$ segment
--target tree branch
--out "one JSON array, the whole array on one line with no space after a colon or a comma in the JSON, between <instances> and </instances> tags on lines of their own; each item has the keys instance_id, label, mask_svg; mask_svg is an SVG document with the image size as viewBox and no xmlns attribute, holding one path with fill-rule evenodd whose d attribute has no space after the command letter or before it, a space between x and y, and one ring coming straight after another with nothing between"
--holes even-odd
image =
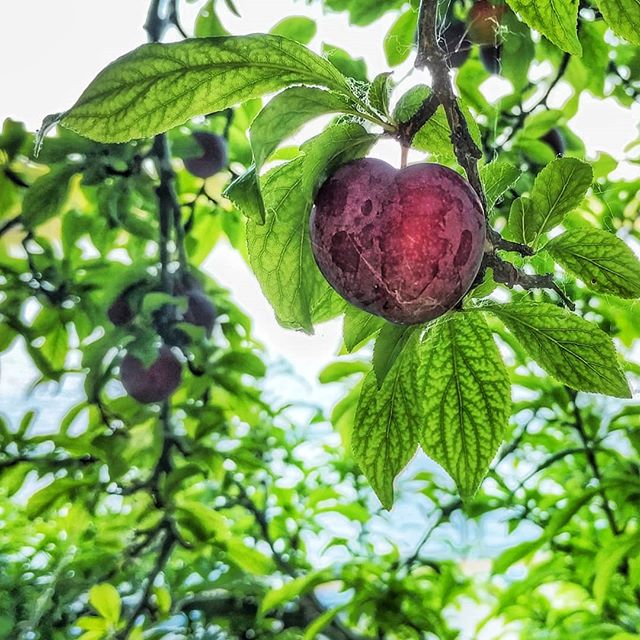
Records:
<instances>
[{"instance_id":1,"label":"tree branch","mask_svg":"<svg viewBox=\"0 0 640 640\"><path fill-rule=\"evenodd\" d=\"M414 67L419 69L426 68L431 72L434 95L445 111L451 132L451 139L457 160L464 170L470 183L478 195L486 216L486 202L478 168L478 161L482 156L482 152L472 138L467 123L452 86L446 52L439 45L437 34L437 18L438 0L422 0L418 20L418 52Z\"/></svg>"}]
</instances>

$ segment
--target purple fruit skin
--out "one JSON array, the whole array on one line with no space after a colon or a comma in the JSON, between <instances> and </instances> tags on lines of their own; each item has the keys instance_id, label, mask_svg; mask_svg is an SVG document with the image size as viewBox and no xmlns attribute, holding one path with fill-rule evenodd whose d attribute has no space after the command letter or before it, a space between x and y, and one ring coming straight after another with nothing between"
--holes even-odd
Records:
<instances>
[{"instance_id":1,"label":"purple fruit skin","mask_svg":"<svg viewBox=\"0 0 640 640\"><path fill-rule=\"evenodd\" d=\"M125 355L120 366L120 375L122 384L129 395L139 402L145 404L164 401L177 389L181 382L182 366L180 362L168 347L163 345L160 349L158 357L147 370L137 357L129 354Z\"/></svg>"},{"instance_id":2,"label":"purple fruit skin","mask_svg":"<svg viewBox=\"0 0 640 640\"><path fill-rule=\"evenodd\" d=\"M485 243L485 220L480 200L468 182L452 170L441 165L424 163L397 170L381 160L366 158L346 164L325 182L318 193L310 220L310 235L313 253L320 269L333 288L347 300L359 308L398 324L417 324L437 318L457 304L470 288L480 267Z\"/></svg>"},{"instance_id":3,"label":"purple fruit skin","mask_svg":"<svg viewBox=\"0 0 640 640\"><path fill-rule=\"evenodd\" d=\"M494 46L492 45L485 45L480 47L479 54L480 59L483 65L488 72L494 74L498 74L501 69L501 57L502 49L501 45Z\"/></svg>"},{"instance_id":4,"label":"purple fruit skin","mask_svg":"<svg viewBox=\"0 0 640 640\"><path fill-rule=\"evenodd\" d=\"M196 326L201 326L205 328L208 335L211 334L216 318L216 310L213 304L203 292L196 290L185 292L188 300L188 306L183 319L187 322Z\"/></svg>"},{"instance_id":5,"label":"purple fruit skin","mask_svg":"<svg viewBox=\"0 0 640 640\"><path fill-rule=\"evenodd\" d=\"M223 169L227 164L228 159L227 152L227 142L222 136L204 131L197 131L192 134L204 152L198 157L188 158L184 159L184 164L187 170L194 175L200 178L205 179L214 175Z\"/></svg>"},{"instance_id":6,"label":"purple fruit skin","mask_svg":"<svg viewBox=\"0 0 640 640\"><path fill-rule=\"evenodd\" d=\"M128 324L134 317L134 312L131 306L125 297L121 294L116 298L107 311L107 315L110 321L116 326L122 326Z\"/></svg>"},{"instance_id":7,"label":"purple fruit skin","mask_svg":"<svg viewBox=\"0 0 640 640\"><path fill-rule=\"evenodd\" d=\"M556 155L563 155L566 147L564 139L561 132L557 128L553 128L542 137L541 140L548 144L552 148Z\"/></svg>"},{"instance_id":8,"label":"purple fruit skin","mask_svg":"<svg viewBox=\"0 0 640 640\"><path fill-rule=\"evenodd\" d=\"M467 29L465 24L460 21L454 21L445 29L439 39L440 44L447 54L451 67L456 68L462 66L469 56L472 46L470 41L467 37Z\"/></svg>"}]
</instances>

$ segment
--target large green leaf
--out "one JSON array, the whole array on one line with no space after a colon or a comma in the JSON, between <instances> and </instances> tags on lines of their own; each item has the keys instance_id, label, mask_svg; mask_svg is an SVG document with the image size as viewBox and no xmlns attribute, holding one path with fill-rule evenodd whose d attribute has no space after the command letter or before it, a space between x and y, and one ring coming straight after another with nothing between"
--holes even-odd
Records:
<instances>
[{"instance_id":1,"label":"large green leaf","mask_svg":"<svg viewBox=\"0 0 640 640\"><path fill-rule=\"evenodd\" d=\"M121 601L120 596L115 587L108 583L102 583L93 586L89 592L89 602L100 615L114 625L119 622L121 613Z\"/></svg>"},{"instance_id":2,"label":"large green leaf","mask_svg":"<svg viewBox=\"0 0 640 640\"><path fill-rule=\"evenodd\" d=\"M593 593L597 604L602 607L606 600L611 580L619 566L625 558L631 556L635 557L640 551L640 533L636 531L628 535L624 535L620 537L616 537L607 545L601 548L596 557L596 563L595 576L593 586Z\"/></svg>"},{"instance_id":3,"label":"large green leaf","mask_svg":"<svg viewBox=\"0 0 640 640\"><path fill-rule=\"evenodd\" d=\"M595 325L564 309L547 303L514 303L502 305L492 305L486 309L501 319L532 358L551 375L571 388L581 391L600 393L623 398L630 397L628 384L619 366L613 343L609 337Z\"/></svg>"},{"instance_id":4,"label":"large green leaf","mask_svg":"<svg viewBox=\"0 0 640 640\"><path fill-rule=\"evenodd\" d=\"M361 126L352 122L333 126L303 145L301 156L267 174L261 187L267 213L265 225L252 220L247 221L247 235L250 263L261 285L263 291L273 307L279 322L284 326L312 332L314 322L320 322L336 315L343 307L344 303L330 287L317 267L311 251L308 220L317 187L331 170L340 164L366 153L376 138Z\"/></svg>"},{"instance_id":5,"label":"large green leaf","mask_svg":"<svg viewBox=\"0 0 640 640\"><path fill-rule=\"evenodd\" d=\"M577 34L577 19L579 4L579 0L506 0L512 9L517 12L528 25L538 31L563 50L573 55L582 55L582 49Z\"/></svg>"},{"instance_id":6,"label":"large green leaf","mask_svg":"<svg viewBox=\"0 0 640 640\"><path fill-rule=\"evenodd\" d=\"M386 58L388 65L392 67L400 64L406 60L412 52L415 46L415 36L417 24L418 13L413 8L409 8L406 12L402 13L390 28L384 39L383 45Z\"/></svg>"},{"instance_id":7,"label":"large green leaf","mask_svg":"<svg viewBox=\"0 0 640 640\"><path fill-rule=\"evenodd\" d=\"M608 232L591 228L581 228L567 231L553 239L544 248L561 266L581 280L591 289L599 293L616 295L625 298L640 298L640 262L631 249L620 239Z\"/></svg>"},{"instance_id":8,"label":"large green leaf","mask_svg":"<svg viewBox=\"0 0 640 640\"><path fill-rule=\"evenodd\" d=\"M355 458L384 507L390 509L393 503L393 481L414 455L418 444L418 429L421 412L416 375L417 355L417 333L414 333L397 358L380 389L374 371L370 372L365 378L356 413L352 436L352 447Z\"/></svg>"},{"instance_id":9,"label":"large green leaf","mask_svg":"<svg viewBox=\"0 0 640 640\"><path fill-rule=\"evenodd\" d=\"M419 370L420 390L425 418L420 439L420 443L425 453L441 465L455 481L462 497L470 497L475 493L502 441L510 412L510 383L507 371L488 327L481 315L473 313L453 313L431 327L420 347L420 365Z\"/></svg>"},{"instance_id":10,"label":"large green leaf","mask_svg":"<svg viewBox=\"0 0 640 640\"><path fill-rule=\"evenodd\" d=\"M343 335L346 350L350 353L360 347L364 342L369 340L385 325L385 321L381 317L370 314L350 305L346 309L344 318Z\"/></svg>"},{"instance_id":11,"label":"large green leaf","mask_svg":"<svg viewBox=\"0 0 640 640\"><path fill-rule=\"evenodd\" d=\"M558 158L546 166L536 178L531 194L531 211L525 223L526 241L535 244L543 233L551 229L562 221L566 213L577 207L582 201L593 180L593 172L590 165L575 158Z\"/></svg>"},{"instance_id":12,"label":"large green leaf","mask_svg":"<svg viewBox=\"0 0 640 640\"><path fill-rule=\"evenodd\" d=\"M191 39L178 43L145 45L123 56L104 69L87 88L73 107L62 116L61 124L87 137L103 142L123 142L133 139L151 136L183 123L197 115L214 112L294 83L306 83L347 91L346 79L334 66L296 42L279 36L257 34L253 35Z\"/></svg>"},{"instance_id":13,"label":"large green leaf","mask_svg":"<svg viewBox=\"0 0 640 640\"><path fill-rule=\"evenodd\" d=\"M640 45L640 0L598 0L597 4L607 23L616 34L621 36L633 44Z\"/></svg>"},{"instance_id":14,"label":"large green leaf","mask_svg":"<svg viewBox=\"0 0 640 640\"><path fill-rule=\"evenodd\" d=\"M251 142L258 172L267 159L283 140L297 132L305 123L318 116L330 113L343 113L355 115L360 115L344 96L333 92L313 87L304 87L300 86L290 88L275 96L262 110L255 119L251 126Z\"/></svg>"}]
</instances>

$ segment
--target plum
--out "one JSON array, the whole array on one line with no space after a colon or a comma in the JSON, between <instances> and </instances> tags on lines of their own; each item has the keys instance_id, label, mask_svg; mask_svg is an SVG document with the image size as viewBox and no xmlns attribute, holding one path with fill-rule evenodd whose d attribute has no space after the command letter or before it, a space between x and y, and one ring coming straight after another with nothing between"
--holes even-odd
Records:
<instances>
[{"instance_id":1,"label":"plum","mask_svg":"<svg viewBox=\"0 0 640 640\"><path fill-rule=\"evenodd\" d=\"M507 4L493 4L485 0L478 0L469 11L468 26L469 35L472 41L478 44L496 44L498 40L499 30L501 24L508 10Z\"/></svg>"},{"instance_id":2,"label":"plum","mask_svg":"<svg viewBox=\"0 0 640 640\"><path fill-rule=\"evenodd\" d=\"M125 294L121 293L111 304L107 311L107 315L110 321L116 326L122 326L127 324L133 320L135 313Z\"/></svg>"},{"instance_id":3,"label":"plum","mask_svg":"<svg viewBox=\"0 0 640 640\"><path fill-rule=\"evenodd\" d=\"M217 316L217 312L215 306L202 289L200 282L193 277L186 275L174 288L174 295L187 297L187 308L183 316L183 321L193 325L204 327L208 336L212 333Z\"/></svg>"},{"instance_id":4,"label":"plum","mask_svg":"<svg viewBox=\"0 0 640 640\"><path fill-rule=\"evenodd\" d=\"M563 136L559 129L553 128L544 135L541 140L547 144L552 148L556 155L563 155L566 149L565 141Z\"/></svg>"},{"instance_id":5,"label":"plum","mask_svg":"<svg viewBox=\"0 0 640 640\"><path fill-rule=\"evenodd\" d=\"M443 31L439 38L440 45L447 54L451 66L455 68L462 66L469 56L471 48L471 43L467 37L467 29L465 24L461 21L455 20Z\"/></svg>"},{"instance_id":6,"label":"plum","mask_svg":"<svg viewBox=\"0 0 640 640\"><path fill-rule=\"evenodd\" d=\"M203 151L202 155L197 157L185 158L184 161L185 168L193 175L200 178L205 179L214 175L220 171L226 166L228 161L227 146L227 142L225 138L219 135L206 131L194 131L193 136Z\"/></svg>"},{"instance_id":7,"label":"plum","mask_svg":"<svg viewBox=\"0 0 640 640\"><path fill-rule=\"evenodd\" d=\"M501 52L502 48L501 45L493 46L495 45L485 45L480 47L479 52L479 57L484 67L489 73L496 74L500 72L501 66Z\"/></svg>"},{"instance_id":8,"label":"plum","mask_svg":"<svg viewBox=\"0 0 640 640\"><path fill-rule=\"evenodd\" d=\"M438 317L456 305L469 290L480 268L486 235L485 222L481 202L470 184L452 169L437 164L421 163L399 170L378 159L366 158L348 163L337 170L322 186L317 195L310 219L310 235L313 254L321 271L333 288L347 300L359 308L398 324L418 324Z\"/></svg>"},{"instance_id":9,"label":"plum","mask_svg":"<svg viewBox=\"0 0 640 640\"><path fill-rule=\"evenodd\" d=\"M164 401L170 397L181 383L182 365L167 345L163 345L159 350L157 359L146 369L141 359L127 352L120 365L120 375L122 384L129 395L139 402L145 404Z\"/></svg>"}]
</instances>

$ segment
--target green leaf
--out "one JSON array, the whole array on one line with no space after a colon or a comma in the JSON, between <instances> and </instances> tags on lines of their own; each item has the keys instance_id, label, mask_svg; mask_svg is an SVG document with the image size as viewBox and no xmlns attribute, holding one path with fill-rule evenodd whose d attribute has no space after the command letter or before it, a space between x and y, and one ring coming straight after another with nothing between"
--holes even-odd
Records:
<instances>
[{"instance_id":1,"label":"green leaf","mask_svg":"<svg viewBox=\"0 0 640 640\"><path fill-rule=\"evenodd\" d=\"M372 338L385 324L384 318L370 314L350 305L347 307L344 318L343 331L343 338L347 352L351 353L359 348L366 341Z\"/></svg>"},{"instance_id":2,"label":"green leaf","mask_svg":"<svg viewBox=\"0 0 640 640\"><path fill-rule=\"evenodd\" d=\"M327 609L307 626L302 637L302 640L315 640L322 631L343 609L347 608L346 604L339 607Z\"/></svg>"},{"instance_id":3,"label":"green leaf","mask_svg":"<svg viewBox=\"0 0 640 640\"><path fill-rule=\"evenodd\" d=\"M374 346L372 363L373 367L379 387L381 387L388 373L391 369L397 358L399 357L412 334L416 331L416 327L396 325L389 323L385 323L378 336Z\"/></svg>"},{"instance_id":4,"label":"green leaf","mask_svg":"<svg viewBox=\"0 0 640 640\"><path fill-rule=\"evenodd\" d=\"M390 509L393 503L393 482L395 477L406 465L415 453L418 441L417 426L421 416L420 402L415 401L418 393L416 378L416 354L417 341L415 337L406 344L401 357L396 359L380 389L373 371L365 377L358 404L352 435L352 447L354 456L384 507Z\"/></svg>"},{"instance_id":5,"label":"green leaf","mask_svg":"<svg viewBox=\"0 0 640 640\"><path fill-rule=\"evenodd\" d=\"M532 214L532 202L530 198L523 196L513 201L510 211L508 223L508 229L509 237L517 242L524 243L530 242L532 237L528 230Z\"/></svg>"},{"instance_id":6,"label":"green leaf","mask_svg":"<svg viewBox=\"0 0 640 640\"><path fill-rule=\"evenodd\" d=\"M316 34L317 28L315 21L307 17L301 16L290 16L277 23L270 31L271 34L278 35L294 40L304 45L308 44Z\"/></svg>"},{"instance_id":7,"label":"green leaf","mask_svg":"<svg viewBox=\"0 0 640 640\"><path fill-rule=\"evenodd\" d=\"M336 315L344 307L344 303L331 288L320 272L313 257L309 237L309 216L317 188L332 169L347 161L364 155L377 138L355 123L342 123L328 128L321 134L303 145L301 156L269 172L262 182L262 190L267 212L266 222L263 226L250 219L247 225L247 239L250 263L266 296L273 307L278 320L283 326L312 332L314 322L320 322Z\"/></svg>"},{"instance_id":8,"label":"green leaf","mask_svg":"<svg viewBox=\"0 0 640 640\"><path fill-rule=\"evenodd\" d=\"M271 575L274 570L274 564L271 558L268 557L256 549L248 546L238 538L230 538L226 543L227 558L238 567L249 574L257 576L264 576Z\"/></svg>"},{"instance_id":9,"label":"green leaf","mask_svg":"<svg viewBox=\"0 0 640 640\"><path fill-rule=\"evenodd\" d=\"M504 30L500 56L501 74L513 83L514 89L519 92L525 89L529 81L528 74L531 63L535 56L535 44L532 39L529 28L517 19L510 11L505 17L503 23Z\"/></svg>"},{"instance_id":10,"label":"green leaf","mask_svg":"<svg viewBox=\"0 0 640 640\"><path fill-rule=\"evenodd\" d=\"M636 45L640 45L640 0L598 0L597 4L604 17L605 20L614 33L624 38L629 42Z\"/></svg>"},{"instance_id":11,"label":"green leaf","mask_svg":"<svg viewBox=\"0 0 640 640\"><path fill-rule=\"evenodd\" d=\"M260 604L259 610L259 614L263 615L267 612L291 601L295 598L307 592L319 584L327 580L327 575L323 572L311 572L306 575L297 578L286 583L277 589L273 589L267 592Z\"/></svg>"},{"instance_id":12,"label":"green leaf","mask_svg":"<svg viewBox=\"0 0 640 640\"><path fill-rule=\"evenodd\" d=\"M481 179L484 187L488 210L492 208L500 197L510 188L515 184L521 175L521 170L510 162L503 160L497 160L489 164L483 166L480 170Z\"/></svg>"},{"instance_id":13,"label":"green leaf","mask_svg":"<svg viewBox=\"0 0 640 640\"><path fill-rule=\"evenodd\" d=\"M486 322L479 314L455 312L445 317L430 328L420 346L420 362L418 374L425 421L419 442L426 454L440 464L454 479L463 498L472 497L485 475L502 441L510 413L510 383L508 373Z\"/></svg>"},{"instance_id":14,"label":"green leaf","mask_svg":"<svg viewBox=\"0 0 640 640\"><path fill-rule=\"evenodd\" d=\"M544 248L563 268L582 281L592 290L604 294L611 294L624 298L640 298L640 262L631 249L619 238L608 232L591 228L568 230L549 242Z\"/></svg>"},{"instance_id":15,"label":"green leaf","mask_svg":"<svg viewBox=\"0 0 640 640\"><path fill-rule=\"evenodd\" d=\"M526 222L526 242L536 243L542 234L559 224L566 214L578 206L582 201L593 180L593 173L589 164L575 158L558 158L546 166L536 178L531 194L531 211Z\"/></svg>"},{"instance_id":16,"label":"green leaf","mask_svg":"<svg viewBox=\"0 0 640 640\"><path fill-rule=\"evenodd\" d=\"M250 133L251 143L258 172L264 163L283 140L294 134L306 123L316 117L330 113L343 113L355 115L359 115L344 96L323 89L308 87L292 87L275 96L262 110L252 123Z\"/></svg>"},{"instance_id":17,"label":"green leaf","mask_svg":"<svg viewBox=\"0 0 640 640\"><path fill-rule=\"evenodd\" d=\"M209 0L200 10L196 19L194 30L196 37L208 37L225 36L230 34L222 24L217 14L215 7L216 0Z\"/></svg>"},{"instance_id":18,"label":"green leaf","mask_svg":"<svg viewBox=\"0 0 640 640\"><path fill-rule=\"evenodd\" d=\"M347 361L342 360L328 364L319 374L318 378L321 384L327 384L342 380L345 378L358 373L367 373L370 369L370 365L360 360L352 361Z\"/></svg>"},{"instance_id":19,"label":"green leaf","mask_svg":"<svg viewBox=\"0 0 640 640\"><path fill-rule=\"evenodd\" d=\"M427 99L431 93L431 89L425 85L416 85L405 92L398 101L393 111L393 119L398 122L404 123L410 120L417 112L421 106Z\"/></svg>"},{"instance_id":20,"label":"green leaf","mask_svg":"<svg viewBox=\"0 0 640 640\"><path fill-rule=\"evenodd\" d=\"M89 592L89 602L98 613L105 619L115 626L119 622L121 613L121 600L118 592L115 587L108 583L102 583L92 587Z\"/></svg>"},{"instance_id":21,"label":"green leaf","mask_svg":"<svg viewBox=\"0 0 640 640\"><path fill-rule=\"evenodd\" d=\"M354 58L345 50L334 45L323 43L322 51L332 65L344 75L355 79L362 82L367 82L367 67L363 58Z\"/></svg>"},{"instance_id":22,"label":"green leaf","mask_svg":"<svg viewBox=\"0 0 640 640\"><path fill-rule=\"evenodd\" d=\"M379 113L386 116L390 115L390 101L392 92L395 85L392 79L392 74L389 72L378 74L369 87L369 101L372 107Z\"/></svg>"},{"instance_id":23,"label":"green leaf","mask_svg":"<svg viewBox=\"0 0 640 640\"><path fill-rule=\"evenodd\" d=\"M102 142L121 142L151 136L181 124L195 116L221 110L247 100L295 83L308 83L348 91L346 80L333 65L296 42L274 35L255 34L247 36L190 39L177 43L144 45L118 59L101 72L84 92L74 106L62 116L61 124L85 136Z\"/></svg>"},{"instance_id":24,"label":"green leaf","mask_svg":"<svg viewBox=\"0 0 640 640\"><path fill-rule=\"evenodd\" d=\"M541 33L562 50L573 55L582 56L582 49L577 34L577 19L579 4L579 0L506 0L512 9L520 15L524 22Z\"/></svg>"},{"instance_id":25,"label":"green leaf","mask_svg":"<svg viewBox=\"0 0 640 640\"><path fill-rule=\"evenodd\" d=\"M60 213L67 196L70 178L79 170L77 166L67 164L53 167L49 172L35 181L27 191L23 200L21 218L23 225L27 228L32 228L45 222Z\"/></svg>"},{"instance_id":26,"label":"green leaf","mask_svg":"<svg viewBox=\"0 0 640 640\"><path fill-rule=\"evenodd\" d=\"M601 548L596 557L596 566L593 587L594 598L599 607L602 607L605 602L610 582L618 567L626 557L637 554L640 550L640 533L636 532L629 535L624 535L621 537L617 537L605 547Z\"/></svg>"},{"instance_id":27,"label":"green leaf","mask_svg":"<svg viewBox=\"0 0 640 640\"><path fill-rule=\"evenodd\" d=\"M383 46L385 55L388 65L392 67L400 64L408 58L415 46L414 40L417 26L418 13L412 8L410 8L400 15L390 28L384 39Z\"/></svg>"},{"instance_id":28,"label":"green leaf","mask_svg":"<svg viewBox=\"0 0 640 640\"><path fill-rule=\"evenodd\" d=\"M625 398L631 397L628 384L619 365L612 341L602 330L565 309L546 303L515 303L502 305L494 305L484 308L499 318L519 341L530 356L544 369L562 383L576 390L599 393Z\"/></svg>"},{"instance_id":29,"label":"green leaf","mask_svg":"<svg viewBox=\"0 0 640 640\"><path fill-rule=\"evenodd\" d=\"M234 205L250 220L258 224L263 224L265 220L266 214L265 208L258 181L255 165L251 165L247 170L232 182L225 190L223 195L233 202Z\"/></svg>"}]
</instances>

